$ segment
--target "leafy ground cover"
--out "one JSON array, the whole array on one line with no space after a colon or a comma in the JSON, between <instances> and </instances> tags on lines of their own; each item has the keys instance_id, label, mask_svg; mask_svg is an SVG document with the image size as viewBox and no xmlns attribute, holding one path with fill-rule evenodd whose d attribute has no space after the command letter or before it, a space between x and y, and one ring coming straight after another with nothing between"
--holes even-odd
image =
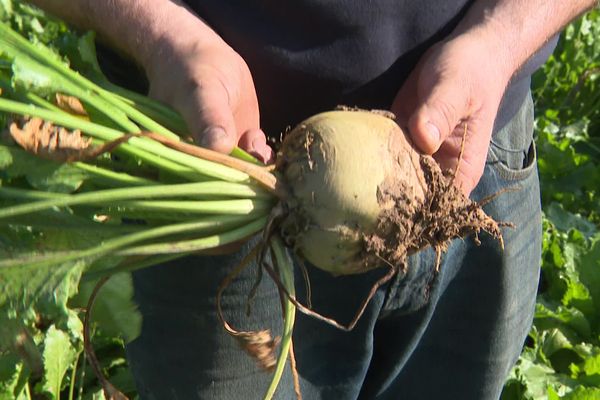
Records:
<instances>
[{"instance_id":1,"label":"leafy ground cover","mask_svg":"<svg viewBox=\"0 0 600 400\"><path fill-rule=\"evenodd\" d=\"M58 269L25 271L2 264L8 256L44 243L44 248L36 248L41 252L56 248L80 247L100 238L84 234L76 227L79 223L73 214L72 224L52 211L43 216L46 222L63 221L53 230L46 230L42 233L15 225L3 223L0 227L0 369L0 400L61 399L104 399L101 387L83 351L83 322L88 299L98 279L90 275L82 277L85 261L70 262ZM141 319L132 302L132 286L129 274L120 274L115 278L111 278L99 294L94 308L92 344L97 354L103 373L130 398L135 398L135 388L124 357L124 343L137 335L141 325ZM65 25L18 1L0 0L0 22L8 23L13 29L28 37L32 44L44 44L62 53L61 61L91 72L96 71L93 35L78 35ZM62 167L50 161L38 159L0 142L0 188L3 181L22 181L24 186L67 194L87 181L87 175L68 166ZM14 66L0 49L0 90L12 90L8 79ZM37 85L35 71L22 62L21 82L25 88L29 81ZM8 116L0 114L0 128L6 125ZM15 301L15 293L22 293L20 301Z\"/></svg>"},{"instance_id":2,"label":"leafy ground cover","mask_svg":"<svg viewBox=\"0 0 600 400\"><path fill-rule=\"evenodd\" d=\"M600 14L597 10L588 14L566 29L553 56L535 76L533 84L537 115L536 123L539 166L544 214L542 274L534 323L529 339L518 362L506 384L502 400L533 399L556 399L587 400L600 399L600 43Z\"/></svg>"},{"instance_id":3,"label":"leafy ground cover","mask_svg":"<svg viewBox=\"0 0 600 400\"><path fill-rule=\"evenodd\" d=\"M600 87L600 12L594 11L566 29L553 56L533 79L537 113L536 126L544 221L543 268L534 326L520 359L508 378L502 399L600 399ZM71 265L57 272L53 281L35 279L35 274L29 276L23 290L34 288L38 291L22 303L8 306L3 301L5 288L0 281L0 399L103 399L100 386L83 354L82 323L86 301L95 283L93 278L80 280L83 266ZM102 291L96 303L93 343L105 376L131 398L135 398L135 391L124 355L124 342L137 335L140 319L130 301L132 287L128 275L124 274L111 279ZM93 35L77 35L62 24L15 0L0 0L0 19L30 38L31 43L43 43L62 52L63 59L101 80L94 58ZM86 177L55 168L0 149L0 186L3 179L21 179L31 186L67 192ZM31 230L1 226L0 231L0 261L10 252L34 242ZM77 237L62 228L46 241L47 245L76 244ZM7 66L0 51L0 81ZM6 116L0 115L0 126L6 124Z\"/></svg>"}]
</instances>

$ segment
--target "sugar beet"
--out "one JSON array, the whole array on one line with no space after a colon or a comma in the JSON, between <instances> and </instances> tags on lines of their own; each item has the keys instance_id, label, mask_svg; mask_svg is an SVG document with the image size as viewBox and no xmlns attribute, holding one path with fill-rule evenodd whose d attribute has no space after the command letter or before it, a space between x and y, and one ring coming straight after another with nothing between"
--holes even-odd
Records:
<instances>
[{"instance_id":1,"label":"sugar beet","mask_svg":"<svg viewBox=\"0 0 600 400\"><path fill-rule=\"evenodd\" d=\"M500 226L482 211L480 206L467 198L452 184L452 173L443 173L433 158L419 153L389 113L358 110L341 110L318 114L301 123L286 136L278 162L278 169L282 172L291 194L285 203L288 213L282 225L283 236L299 255L318 267L337 275L359 273L381 265L390 265L402 269L407 255L431 245L440 253L445 250L450 240L483 230L501 240Z\"/></svg>"}]
</instances>

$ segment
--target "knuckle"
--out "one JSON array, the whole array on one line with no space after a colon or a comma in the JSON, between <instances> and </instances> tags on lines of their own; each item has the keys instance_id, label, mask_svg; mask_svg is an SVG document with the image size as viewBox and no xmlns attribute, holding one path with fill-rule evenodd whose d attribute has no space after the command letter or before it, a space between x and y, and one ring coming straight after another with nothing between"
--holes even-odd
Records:
<instances>
[{"instance_id":1,"label":"knuckle","mask_svg":"<svg viewBox=\"0 0 600 400\"><path fill-rule=\"evenodd\" d=\"M442 118L441 122L445 123L446 132L449 133L453 132L460 118L459 115L458 109L454 103L442 100L438 100L433 103L433 108L438 111Z\"/></svg>"}]
</instances>

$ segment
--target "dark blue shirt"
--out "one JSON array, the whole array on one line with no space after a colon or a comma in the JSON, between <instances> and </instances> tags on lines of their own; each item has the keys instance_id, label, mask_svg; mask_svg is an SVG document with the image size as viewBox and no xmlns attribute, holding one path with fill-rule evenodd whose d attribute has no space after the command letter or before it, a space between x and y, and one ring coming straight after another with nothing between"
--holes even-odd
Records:
<instances>
[{"instance_id":1,"label":"dark blue shirt","mask_svg":"<svg viewBox=\"0 0 600 400\"><path fill-rule=\"evenodd\" d=\"M315 113L332 108L339 104L369 108L388 109L399 88L426 49L449 34L464 15L472 1L464 0L256 0L186 0L187 4L245 59L253 75L260 105L262 127L269 135L277 136L286 128ZM496 121L496 129L502 127L514 114L528 93L531 73L541 65L549 55L555 43L555 39L537 53L513 79L506 93Z\"/></svg>"}]
</instances>

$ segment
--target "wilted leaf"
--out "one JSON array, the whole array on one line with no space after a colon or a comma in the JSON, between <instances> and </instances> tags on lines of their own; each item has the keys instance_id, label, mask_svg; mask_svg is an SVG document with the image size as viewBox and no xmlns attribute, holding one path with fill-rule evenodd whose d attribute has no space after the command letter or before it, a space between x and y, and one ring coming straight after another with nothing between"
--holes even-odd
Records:
<instances>
[{"instance_id":1,"label":"wilted leaf","mask_svg":"<svg viewBox=\"0 0 600 400\"><path fill-rule=\"evenodd\" d=\"M10 126L10 133L15 142L28 152L43 158L60 162L82 159L91 142L91 138L84 138L79 130L72 131L43 120L39 118L27 118L12 123Z\"/></svg>"},{"instance_id":2,"label":"wilted leaf","mask_svg":"<svg viewBox=\"0 0 600 400\"><path fill-rule=\"evenodd\" d=\"M79 99L73 96L63 95L65 94L55 93L55 102L58 107L67 112L74 115L85 117L87 116L87 112Z\"/></svg>"}]
</instances>

